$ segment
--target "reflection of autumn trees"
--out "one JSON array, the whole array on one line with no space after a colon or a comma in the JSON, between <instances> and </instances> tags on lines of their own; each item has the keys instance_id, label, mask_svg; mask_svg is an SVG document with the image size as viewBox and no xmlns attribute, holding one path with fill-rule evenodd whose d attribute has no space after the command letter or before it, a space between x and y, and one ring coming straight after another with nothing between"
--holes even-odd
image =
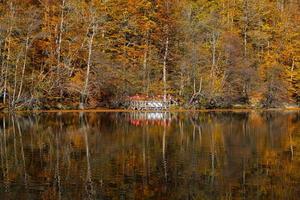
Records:
<instances>
[{"instance_id":1,"label":"reflection of autumn trees","mask_svg":"<svg viewBox=\"0 0 300 200\"><path fill-rule=\"evenodd\" d=\"M0 116L0 198L13 198L17 194L24 199L39 197L46 199L64 199L68 198L79 199L93 199L102 197L112 199L144 199L148 198L161 199L239 199L244 197L251 198L267 199L272 197L276 199L294 198L299 191L300 176L298 172L300 167L299 147L300 143L300 113L258 112L239 113L231 112L218 113L210 112L194 114L183 113L178 115L168 126L151 125L133 126L126 120L127 114L99 114L95 113L85 114L45 114L17 116Z\"/></svg>"}]
</instances>

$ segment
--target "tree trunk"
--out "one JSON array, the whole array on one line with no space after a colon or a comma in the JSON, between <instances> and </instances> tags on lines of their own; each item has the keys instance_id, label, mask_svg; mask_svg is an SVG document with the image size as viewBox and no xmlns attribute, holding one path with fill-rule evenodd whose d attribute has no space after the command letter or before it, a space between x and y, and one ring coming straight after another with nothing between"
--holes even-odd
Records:
<instances>
[{"instance_id":1,"label":"tree trunk","mask_svg":"<svg viewBox=\"0 0 300 200\"><path fill-rule=\"evenodd\" d=\"M2 84L3 79L2 81L2 79L4 76L4 70L5 72L4 67L4 63L5 65L4 59L5 61L4 56L5 56L4 53L5 45L5 41L3 47L1 45L0 49L1 67L0 83L1 86Z\"/></svg>"},{"instance_id":2,"label":"tree trunk","mask_svg":"<svg viewBox=\"0 0 300 200\"><path fill-rule=\"evenodd\" d=\"M14 86L12 99L11 104L13 109L15 106L15 100L17 85L17 74L18 68L19 58L19 54L18 56L15 64L15 68L14 81Z\"/></svg>"},{"instance_id":3,"label":"tree trunk","mask_svg":"<svg viewBox=\"0 0 300 200\"><path fill-rule=\"evenodd\" d=\"M57 43L58 43L57 50L57 72L59 83L60 97L62 97L63 92L62 88L61 71L60 67L61 57L61 50L62 36L63 32L64 18L64 12L65 4L65 0L62 0L61 11L61 15L59 31L59 35Z\"/></svg>"},{"instance_id":4,"label":"tree trunk","mask_svg":"<svg viewBox=\"0 0 300 200\"><path fill-rule=\"evenodd\" d=\"M245 22L244 29L244 57L246 57L247 53L247 38L248 22L248 0L244 0L244 16L245 20L244 24Z\"/></svg>"},{"instance_id":5,"label":"tree trunk","mask_svg":"<svg viewBox=\"0 0 300 200\"><path fill-rule=\"evenodd\" d=\"M12 27L10 27L10 29L8 37L7 53L6 64L5 72L4 81L4 85L3 94L4 92L3 101L4 105L6 102L7 91L8 73L8 68L9 63L8 63L10 59L10 41L11 43L10 39L11 39L10 37L12 29Z\"/></svg>"},{"instance_id":6,"label":"tree trunk","mask_svg":"<svg viewBox=\"0 0 300 200\"><path fill-rule=\"evenodd\" d=\"M180 96L183 95L184 85L184 70L182 65L181 65L180 80L180 89L179 94Z\"/></svg>"},{"instance_id":7,"label":"tree trunk","mask_svg":"<svg viewBox=\"0 0 300 200\"><path fill-rule=\"evenodd\" d=\"M151 68L149 67L151 67L148 63L147 68L148 68L147 71L147 78L146 76L147 81L147 85L146 94L149 95L150 85L151 81L150 83L150 78ZM148 45L149 50L148 51L148 60L150 63L151 57L151 49Z\"/></svg>"},{"instance_id":8,"label":"tree trunk","mask_svg":"<svg viewBox=\"0 0 300 200\"><path fill-rule=\"evenodd\" d=\"M59 32L58 44L57 51L57 62L59 66L61 55L61 50L62 36L63 32L64 18L64 12L65 4L65 0L62 0L61 11L60 29Z\"/></svg>"},{"instance_id":9,"label":"tree trunk","mask_svg":"<svg viewBox=\"0 0 300 200\"><path fill-rule=\"evenodd\" d=\"M144 87L144 91L148 96L148 90L147 83L148 85L147 77L148 71L147 73L148 69L147 71L147 66L148 50L148 39L147 42L147 47L145 48L144 55L143 65L144 73L143 77L144 85L143 83Z\"/></svg>"},{"instance_id":10,"label":"tree trunk","mask_svg":"<svg viewBox=\"0 0 300 200\"><path fill-rule=\"evenodd\" d=\"M293 84L293 75L295 64L295 58L293 58L291 69L291 73L290 80L291 84Z\"/></svg>"},{"instance_id":11,"label":"tree trunk","mask_svg":"<svg viewBox=\"0 0 300 200\"><path fill-rule=\"evenodd\" d=\"M167 91L166 76L167 59L168 54L169 42L169 37L167 37L165 47L165 52L163 66L163 83L164 91L164 95L163 99L165 103L166 100Z\"/></svg>"},{"instance_id":12,"label":"tree trunk","mask_svg":"<svg viewBox=\"0 0 300 200\"><path fill-rule=\"evenodd\" d=\"M18 101L21 95L23 84L23 82L25 71L26 66L27 62L27 54L29 46L29 36L27 36L26 41L25 52L23 65L21 77L19 89L17 97L17 101Z\"/></svg>"},{"instance_id":13,"label":"tree trunk","mask_svg":"<svg viewBox=\"0 0 300 200\"><path fill-rule=\"evenodd\" d=\"M2 55L1 61L2 59L1 66L1 77L0 75L1 80L0 83L2 87L0 91L3 92L4 92L5 85L6 69L7 69L6 64L5 51L7 47L6 40L5 38L4 43L4 45Z\"/></svg>"},{"instance_id":14,"label":"tree trunk","mask_svg":"<svg viewBox=\"0 0 300 200\"><path fill-rule=\"evenodd\" d=\"M87 65L86 76L83 90L81 95L82 95L81 101L80 104L80 108L83 109L87 99L88 95L88 89L89 79L91 64L91 59L93 44L94 38L96 31L95 17L93 17L92 20L91 24L92 28L92 32L90 36L89 35L88 52L88 56Z\"/></svg>"},{"instance_id":15,"label":"tree trunk","mask_svg":"<svg viewBox=\"0 0 300 200\"><path fill-rule=\"evenodd\" d=\"M203 80L201 76L199 84L199 88L198 93L200 94L202 91L202 84Z\"/></svg>"},{"instance_id":16,"label":"tree trunk","mask_svg":"<svg viewBox=\"0 0 300 200\"><path fill-rule=\"evenodd\" d=\"M211 42L212 50L212 58L211 73L211 89L213 92L214 88L214 84L215 74L216 58L216 35L215 31L213 31L212 36Z\"/></svg>"},{"instance_id":17,"label":"tree trunk","mask_svg":"<svg viewBox=\"0 0 300 200\"><path fill-rule=\"evenodd\" d=\"M12 27L12 23L11 21L8 34L7 38L8 38L7 52L6 65L4 81L4 88L3 90L4 92L3 102L5 105L6 101L7 92L8 72L8 67L9 63L8 63L10 59L10 47L11 39ZM14 17L14 14L13 5L11 1L10 6L11 18L10 20L12 21Z\"/></svg>"}]
</instances>

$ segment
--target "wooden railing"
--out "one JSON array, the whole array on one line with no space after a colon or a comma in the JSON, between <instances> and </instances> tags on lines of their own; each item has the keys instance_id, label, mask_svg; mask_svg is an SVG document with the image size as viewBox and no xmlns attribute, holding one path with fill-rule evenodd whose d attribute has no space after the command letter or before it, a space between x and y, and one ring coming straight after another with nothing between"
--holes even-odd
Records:
<instances>
[{"instance_id":1,"label":"wooden railing","mask_svg":"<svg viewBox=\"0 0 300 200\"><path fill-rule=\"evenodd\" d=\"M129 104L129 109L138 110L165 110L170 108L170 102L168 101L160 101L156 100L150 101L142 100L138 100L136 101L130 101Z\"/></svg>"}]
</instances>

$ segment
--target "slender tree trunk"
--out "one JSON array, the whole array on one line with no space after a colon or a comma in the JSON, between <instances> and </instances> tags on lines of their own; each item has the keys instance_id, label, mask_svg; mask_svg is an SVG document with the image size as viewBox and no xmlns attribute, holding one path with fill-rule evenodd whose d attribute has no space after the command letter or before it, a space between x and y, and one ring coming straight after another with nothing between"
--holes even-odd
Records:
<instances>
[{"instance_id":1,"label":"slender tree trunk","mask_svg":"<svg viewBox=\"0 0 300 200\"><path fill-rule=\"evenodd\" d=\"M181 66L180 79L180 89L179 94L180 96L183 95L184 85L184 71L183 66Z\"/></svg>"},{"instance_id":2,"label":"slender tree trunk","mask_svg":"<svg viewBox=\"0 0 300 200\"><path fill-rule=\"evenodd\" d=\"M217 38L215 31L213 31L211 40L212 56L211 74L211 89L213 92L214 88L215 73L216 59L216 39L217 41L216 36Z\"/></svg>"},{"instance_id":3,"label":"slender tree trunk","mask_svg":"<svg viewBox=\"0 0 300 200\"><path fill-rule=\"evenodd\" d=\"M26 66L27 62L27 54L29 46L29 36L27 36L26 41L25 51L24 55L24 59L22 71L20 83L19 89L17 97L17 101L18 101L20 97L22 92L23 82L24 77L25 73Z\"/></svg>"},{"instance_id":4,"label":"slender tree trunk","mask_svg":"<svg viewBox=\"0 0 300 200\"><path fill-rule=\"evenodd\" d=\"M196 92L196 81L194 76L193 81L193 93L195 96Z\"/></svg>"},{"instance_id":5,"label":"slender tree trunk","mask_svg":"<svg viewBox=\"0 0 300 200\"><path fill-rule=\"evenodd\" d=\"M291 69L291 73L290 80L291 84L293 84L293 80L294 76L293 76L295 64L295 58L293 58Z\"/></svg>"},{"instance_id":6,"label":"slender tree trunk","mask_svg":"<svg viewBox=\"0 0 300 200\"><path fill-rule=\"evenodd\" d=\"M62 36L63 32L64 18L64 12L65 4L65 0L62 0L61 11L60 27L59 34L58 42L57 53L57 64L59 65L61 57L61 50Z\"/></svg>"},{"instance_id":7,"label":"slender tree trunk","mask_svg":"<svg viewBox=\"0 0 300 200\"><path fill-rule=\"evenodd\" d=\"M6 63L6 58L5 51L7 47L6 42L6 38L4 41L4 45L1 57L1 74L0 79L1 79L0 83L2 87L0 91L3 92L4 92L4 84L5 80L6 66L4 65L6 65L5 61Z\"/></svg>"},{"instance_id":8,"label":"slender tree trunk","mask_svg":"<svg viewBox=\"0 0 300 200\"><path fill-rule=\"evenodd\" d=\"M148 64L147 66L147 78L146 76L147 81L147 85L146 94L149 95L150 85L151 81L150 83L151 80L150 79L151 66ZM148 62L149 63L151 59L151 49L148 45L149 50L148 51Z\"/></svg>"},{"instance_id":9,"label":"slender tree trunk","mask_svg":"<svg viewBox=\"0 0 300 200\"><path fill-rule=\"evenodd\" d=\"M147 73L148 69L147 71L147 66L148 50L148 39L147 41L147 46L144 52L143 68L144 72L143 80L144 82L144 92L148 95L147 87L148 81L147 82L147 77L148 71Z\"/></svg>"},{"instance_id":10,"label":"slender tree trunk","mask_svg":"<svg viewBox=\"0 0 300 200\"><path fill-rule=\"evenodd\" d=\"M163 99L165 103L166 102L167 88L166 79L166 75L167 59L169 47L169 37L167 37L166 40L165 48L165 52L163 66L163 83L164 91L164 95Z\"/></svg>"},{"instance_id":11,"label":"slender tree trunk","mask_svg":"<svg viewBox=\"0 0 300 200\"><path fill-rule=\"evenodd\" d=\"M199 84L199 88L198 93L200 94L202 91L202 84L203 80L201 76Z\"/></svg>"},{"instance_id":12,"label":"slender tree trunk","mask_svg":"<svg viewBox=\"0 0 300 200\"><path fill-rule=\"evenodd\" d=\"M3 90L4 94L3 101L4 105L6 103L7 91L8 74L8 70L10 58L10 44L11 40L10 35L11 35L12 27L10 27L10 29L8 37L7 53L6 64L5 70L4 83L4 88Z\"/></svg>"},{"instance_id":13,"label":"slender tree trunk","mask_svg":"<svg viewBox=\"0 0 300 200\"><path fill-rule=\"evenodd\" d=\"M244 33L244 57L246 57L247 53L247 29L245 26Z\"/></svg>"},{"instance_id":14,"label":"slender tree trunk","mask_svg":"<svg viewBox=\"0 0 300 200\"><path fill-rule=\"evenodd\" d=\"M0 54L1 58L0 56L1 62L1 70L0 81L0 85L1 87L4 75L4 70L5 72L4 68L5 70L4 66L5 62L3 61L5 61L4 56L5 56L4 51L6 47L5 46L5 42L3 42L4 44L3 43L3 47L4 48L0 47Z\"/></svg>"},{"instance_id":15,"label":"slender tree trunk","mask_svg":"<svg viewBox=\"0 0 300 200\"><path fill-rule=\"evenodd\" d=\"M192 71L193 75L192 73L193 79L193 94L196 94L196 65L195 67L196 63L195 65L196 61L196 52L195 41L193 41L193 45L191 46L193 46L192 55Z\"/></svg>"},{"instance_id":16,"label":"slender tree trunk","mask_svg":"<svg viewBox=\"0 0 300 200\"><path fill-rule=\"evenodd\" d=\"M61 48L62 38L64 22L64 12L65 4L65 0L62 0L61 9L61 15L59 31L59 35L57 43L58 43L57 50L56 48L57 54L57 72L59 84L60 96L61 98L63 94L62 84L61 75L61 68L60 64L61 60Z\"/></svg>"},{"instance_id":17,"label":"slender tree trunk","mask_svg":"<svg viewBox=\"0 0 300 200\"><path fill-rule=\"evenodd\" d=\"M14 81L14 86L12 99L11 103L13 110L15 106L16 88L17 90L17 74L18 68L19 58L19 54L18 56L15 64L15 68Z\"/></svg>"},{"instance_id":18,"label":"slender tree trunk","mask_svg":"<svg viewBox=\"0 0 300 200\"><path fill-rule=\"evenodd\" d=\"M7 38L8 38L7 52L6 65L4 81L4 96L3 101L4 105L6 103L7 89L8 79L7 81L8 77L8 70L10 58L10 54L11 46L10 48L11 42L11 36L13 24L12 23L14 17L14 13L13 4L11 1L10 6L10 15L11 13L10 19L11 21L8 34Z\"/></svg>"},{"instance_id":19,"label":"slender tree trunk","mask_svg":"<svg viewBox=\"0 0 300 200\"><path fill-rule=\"evenodd\" d=\"M8 70L8 66L6 66L5 73L4 82L3 97L3 103L5 104L6 103L7 93L7 78Z\"/></svg>"},{"instance_id":20,"label":"slender tree trunk","mask_svg":"<svg viewBox=\"0 0 300 200\"><path fill-rule=\"evenodd\" d=\"M247 38L248 22L248 0L244 0L244 16L245 20L244 24L245 22L244 29L244 57L246 57L247 53Z\"/></svg>"},{"instance_id":21,"label":"slender tree trunk","mask_svg":"<svg viewBox=\"0 0 300 200\"><path fill-rule=\"evenodd\" d=\"M85 104L88 96L88 89L89 79L91 64L91 59L94 37L96 32L96 28L95 19L93 16L91 24L92 28L92 32L89 39L88 48L88 58L87 63L86 76L84 86L82 93L82 96L80 108L83 109L84 107L84 102Z\"/></svg>"},{"instance_id":22,"label":"slender tree trunk","mask_svg":"<svg viewBox=\"0 0 300 200\"><path fill-rule=\"evenodd\" d=\"M211 33L213 34L212 37L212 71L211 71L213 75L214 72L214 68L216 64L216 34L215 32Z\"/></svg>"}]
</instances>

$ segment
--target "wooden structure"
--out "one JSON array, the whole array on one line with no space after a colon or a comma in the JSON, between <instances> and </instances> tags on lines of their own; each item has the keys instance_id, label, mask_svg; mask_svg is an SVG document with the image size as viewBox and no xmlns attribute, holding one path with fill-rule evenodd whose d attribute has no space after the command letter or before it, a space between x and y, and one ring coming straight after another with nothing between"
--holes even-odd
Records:
<instances>
[{"instance_id":1,"label":"wooden structure","mask_svg":"<svg viewBox=\"0 0 300 200\"><path fill-rule=\"evenodd\" d=\"M170 108L170 102L159 101L157 100L149 101L143 100L145 101L138 100L140 101L131 101L129 107L129 109L136 110L166 110Z\"/></svg>"},{"instance_id":2,"label":"wooden structure","mask_svg":"<svg viewBox=\"0 0 300 200\"><path fill-rule=\"evenodd\" d=\"M130 97L128 101L128 108L132 110L168 110L170 107L172 103L171 98L169 98L165 101L159 99L163 99L160 97L155 98L149 99L151 98L135 95L137 96Z\"/></svg>"}]
</instances>

